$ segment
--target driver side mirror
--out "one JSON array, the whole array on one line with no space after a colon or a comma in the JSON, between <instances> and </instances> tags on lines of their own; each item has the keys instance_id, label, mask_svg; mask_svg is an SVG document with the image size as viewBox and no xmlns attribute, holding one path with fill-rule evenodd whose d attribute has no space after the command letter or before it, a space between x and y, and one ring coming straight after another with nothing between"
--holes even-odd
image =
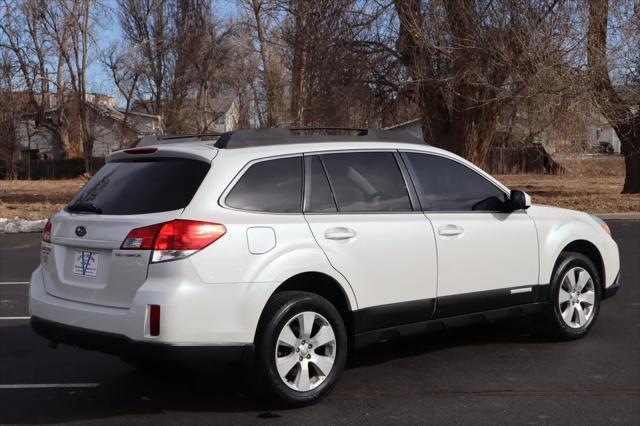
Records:
<instances>
[{"instance_id":1,"label":"driver side mirror","mask_svg":"<svg viewBox=\"0 0 640 426\"><path fill-rule=\"evenodd\" d=\"M514 189L512 191L511 189L508 205L510 211L524 210L530 207L531 203L531 199L529 195L520 190Z\"/></svg>"}]
</instances>

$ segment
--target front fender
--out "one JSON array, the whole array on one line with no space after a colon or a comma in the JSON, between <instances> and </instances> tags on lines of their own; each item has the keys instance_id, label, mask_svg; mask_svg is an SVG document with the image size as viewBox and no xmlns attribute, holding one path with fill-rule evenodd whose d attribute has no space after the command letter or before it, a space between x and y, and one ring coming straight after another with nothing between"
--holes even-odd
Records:
<instances>
[{"instance_id":1,"label":"front fender","mask_svg":"<svg viewBox=\"0 0 640 426\"><path fill-rule=\"evenodd\" d=\"M558 258L562 252L570 243L580 240L586 241L594 245L599 252L603 262L605 287L607 287L613 283L620 268L617 244L613 240L601 227L595 220L585 213L561 209L536 206L530 213L535 222L538 233L540 256L540 273L539 280L541 284L550 283L554 267Z\"/></svg>"}]
</instances>

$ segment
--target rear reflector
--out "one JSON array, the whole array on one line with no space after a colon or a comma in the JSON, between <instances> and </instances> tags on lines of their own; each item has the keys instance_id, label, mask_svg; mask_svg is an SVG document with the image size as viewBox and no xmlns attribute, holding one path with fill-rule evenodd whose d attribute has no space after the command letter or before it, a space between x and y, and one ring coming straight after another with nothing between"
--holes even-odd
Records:
<instances>
[{"instance_id":1,"label":"rear reflector","mask_svg":"<svg viewBox=\"0 0 640 426\"><path fill-rule=\"evenodd\" d=\"M47 242L51 242L51 235L52 225L50 221L48 220L44 228L42 235L42 241Z\"/></svg>"},{"instance_id":2,"label":"rear reflector","mask_svg":"<svg viewBox=\"0 0 640 426\"><path fill-rule=\"evenodd\" d=\"M155 147L150 147L148 148L135 148L125 149L124 152L128 154L150 154L154 153L159 149Z\"/></svg>"},{"instance_id":3,"label":"rear reflector","mask_svg":"<svg viewBox=\"0 0 640 426\"><path fill-rule=\"evenodd\" d=\"M127 236L121 246L122 250L154 250L151 262L158 262L186 257L206 247L216 241L226 233L226 228L222 224L188 220L174 220L169 222L134 229Z\"/></svg>"},{"instance_id":4,"label":"rear reflector","mask_svg":"<svg viewBox=\"0 0 640 426\"><path fill-rule=\"evenodd\" d=\"M160 336L160 305L149 305L149 332L150 336Z\"/></svg>"}]
</instances>

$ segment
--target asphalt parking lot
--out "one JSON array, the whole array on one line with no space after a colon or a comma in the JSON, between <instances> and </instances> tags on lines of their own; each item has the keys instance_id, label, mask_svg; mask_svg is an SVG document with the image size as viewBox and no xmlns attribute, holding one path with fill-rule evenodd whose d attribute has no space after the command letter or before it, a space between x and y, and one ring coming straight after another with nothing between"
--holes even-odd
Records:
<instances>
[{"instance_id":1,"label":"asphalt parking lot","mask_svg":"<svg viewBox=\"0 0 640 426\"><path fill-rule=\"evenodd\" d=\"M377 345L360 351L329 398L314 406L292 410L279 410L252 399L246 392L245 381L252 379L239 368L222 368L199 372L170 369L151 374L138 372L114 357L64 346L52 349L31 331L27 317L28 278L38 262L39 234L0 235L0 423L59 423L76 421L82 424L117 423L148 424L309 424L581 424L585 425L640 424L640 221L608 221L620 248L623 268L623 286L616 297L603 303L599 319L587 337L576 342L552 342L535 336L529 321L518 320L486 325Z\"/></svg>"}]
</instances>

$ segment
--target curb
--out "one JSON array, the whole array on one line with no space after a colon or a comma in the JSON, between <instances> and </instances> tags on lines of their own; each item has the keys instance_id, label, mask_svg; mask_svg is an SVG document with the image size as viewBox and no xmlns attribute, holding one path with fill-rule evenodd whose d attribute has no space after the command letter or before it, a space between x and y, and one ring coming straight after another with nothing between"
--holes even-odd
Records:
<instances>
[{"instance_id":1,"label":"curb","mask_svg":"<svg viewBox=\"0 0 640 426\"><path fill-rule=\"evenodd\" d=\"M594 213L594 215L599 217L604 220L640 220L640 212L621 212L619 213Z\"/></svg>"},{"instance_id":2,"label":"curb","mask_svg":"<svg viewBox=\"0 0 640 426\"><path fill-rule=\"evenodd\" d=\"M27 233L40 232L44 229L47 219L37 220L27 220L16 217L14 219L0 218L0 234L8 234Z\"/></svg>"}]
</instances>

